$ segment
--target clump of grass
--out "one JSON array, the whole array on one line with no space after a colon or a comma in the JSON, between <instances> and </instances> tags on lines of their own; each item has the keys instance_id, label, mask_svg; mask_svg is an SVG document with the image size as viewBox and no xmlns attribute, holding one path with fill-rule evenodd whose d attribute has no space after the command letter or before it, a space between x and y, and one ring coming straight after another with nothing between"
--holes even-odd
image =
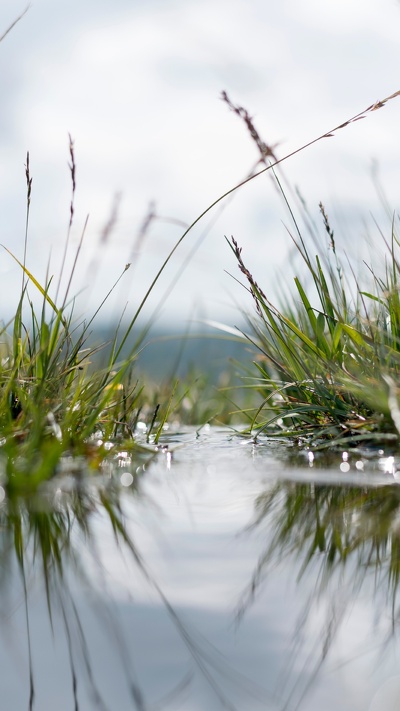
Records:
<instances>
[{"instance_id":1,"label":"clump of grass","mask_svg":"<svg viewBox=\"0 0 400 711\"><path fill-rule=\"evenodd\" d=\"M400 244L393 227L390 243L386 244L388 252L382 275L369 268L370 289L363 288L347 264L355 288L344 278L345 270L337 255L334 235L324 206L320 203L320 213L330 244L329 253L311 256L299 231L295 244L309 274L307 286L298 277L294 277L295 297L281 309L271 303L244 263L241 249L233 237L230 244L255 304L256 316L249 321L253 334L252 339L262 355L256 361L258 375L252 386L262 394L262 403L251 417L250 429L272 435L296 437L316 446L346 445L358 442L389 442L396 446L400 432L400 411L397 398L400 370L400 306L399 291L400 267L398 251Z\"/></svg>"},{"instance_id":2,"label":"clump of grass","mask_svg":"<svg viewBox=\"0 0 400 711\"><path fill-rule=\"evenodd\" d=\"M73 304L69 295L87 224L86 219L64 294L62 284L74 215L74 203L76 188L76 167L73 141L70 136L69 145L72 190L66 241L54 297L50 295L53 290L52 277L43 286L27 268L27 251L32 185L28 152L25 169L27 190L25 235L23 261L19 260L7 247L3 248L20 265L22 277L21 292L14 319L0 329L1 349L0 372L0 478L9 495L31 493L56 474L62 456L85 457L87 468L97 470L105 459L112 457L112 449L116 444L139 455L154 453L149 445L158 440L166 420L179 405L185 394L177 396L178 383L172 388L172 392L160 394L161 400L151 408L151 399L134 376L134 364L148 330L145 326L137 334L127 354L122 357L122 350L134 332L137 319L155 282L149 290L124 331L118 326L111 342L98 347L90 345L91 326L105 302L130 266L126 266L95 312L87 321L75 323ZM90 365L97 351L108 346L108 353L103 367L95 369ZM38 309L29 293L32 288L41 296L41 304ZM146 418L138 434L136 427L140 419ZM156 435L150 438L150 431L155 428ZM161 404L161 419L157 417Z\"/></svg>"},{"instance_id":3,"label":"clump of grass","mask_svg":"<svg viewBox=\"0 0 400 711\"><path fill-rule=\"evenodd\" d=\"M130 266L126 264L114 285L87 321L76 322L74 318L74 301L70 299L70 292L87 225L86 218L64 293L62 285L75 212L76 170L74 143L69 136L71 192L67 233L60 271L55 287L51 276L42 285L27 266L29 224L33 182L28 152L25 166L26 188L26 213L23 257L21 262L6 246L2 247L21 269L21 291L14 319L0 328L0 481L9 497L22 494L31 494L63 469L62 459L83 457L87 472L99 470L102 464L117 456L117 448L138 456L152 456L168 423L172 421L200 426L217 415L225 422L229 416L227 406L207 382L207 374L190 372L182 383L172 371L168 380L155 389L148 382L144 387L135 376L135 364L151 325L136 329L137 319L177 245L172 250L159 270L127 326L123 329L120 322L110 342L91 346L91 327L106 301ZM38 308L30 293L32 289L42 298ZM113 215L105 231L107 239L115 219ZM100 362L98 354L102 349L105 355Z\"/></svg>"},{"instance_id":4,"label":"clump of grass","mask_svg":"<svg viewBox=\"0 0 400 711\"><path fill-rule=\"evenodd\" d=\"M360 284L349 261L344 266L337 254L334 232L323 204L319 205L323 227L329 241L329 252L312 254L307 246L275 169L289 156L278 161L272 148L261 139L247 111L242 107L233 105L225 93L223 99L245 125L260 154L259 162L267 164L259 173L270 170L292 218L295 229L294 244L306 268L306 281L294 277L295 295L292 299L286 295L283 307L273 305L253 276L242 258L242 249L233 237L229 242L255 305L256 317L247 317L252 333L248 337L261 353L255 364L259 374L250 385L262 395L261 405L252 412L245 413L249 419L251 432L273 436L295 437L307 444L322 447L334 444L345 446L363 441L371 443L384 442L397 446L400 433L400 408L398 398L400 394L400 299L399 295L400 267L399 241L393 220L390 240L383 237L387 252L381 272L368 266L369 285L365 288ZM365 117L400 94L396 92L304 146L300 150Z\"/></svg>"}]
</instances>

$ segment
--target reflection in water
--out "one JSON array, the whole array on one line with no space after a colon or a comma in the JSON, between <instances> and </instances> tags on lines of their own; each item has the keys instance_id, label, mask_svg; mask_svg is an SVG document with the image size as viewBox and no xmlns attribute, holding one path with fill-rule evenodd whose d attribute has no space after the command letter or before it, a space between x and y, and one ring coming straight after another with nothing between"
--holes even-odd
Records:
<instances>
[{"instance_id":1,"label":"reflection in water","mask_svg":"<svg viewBox=\"0 0 400 711\"><path fill-rule=\"evenodd\" d=\"M28 659L29 695L28 709L36 708L35 659L32 650L32 626L37 628L37 619L33 620L32 614L43 617L42 605L37 606L37 589L44 589L45 602L51 633L63 637L66 643L73 701L71 708L78 709L76 655L75 647L79 647L80 654L91 689L91 694L96 708L106 709L95 681L79 613L70 591L69 578L72 571L79 574L80 580L85 581L85 572L81 565L80 548L83 540L90 541L91 520L94 513L105 501L112 526L123 535L123 526L118 508L118 501L111 489L107 491L100 486L96 489L73 484L68 479L66 489L53 487L41 496L4 501L0 510L0 542L3 624L15 617L20 607L24 608L23 621L19 618L13 626L17 631L16 637L21 638L21 623L25 623L26 648ZM18 684L17 698L26 686L23 669L25 660L21 660L15 639L7 639L9 645L12 641L15 654L14 684ZM8 665L3 663L2 695L6 700L9 683L4 673ZM49 643L44 630L40 630L39 638L43 644ZM10 697L8 708L17 708L15 698ZM30 611L32 598L35 612Z\"/></svg>"},{"instance_id":2,"label":"reflection in water","mask_svg":"<svg viewBox=\"0 0 400 711\"><path fill-rule=\"evenodd\" d=\"M400 490L395 482L396 459L382 479L382 461L351 455L328 470L326 461L306 457L301 468L296 456L287 469L292 450L278 446L259 446L212 431L196 437L193 432L170 439L170 447L138 477L133 465L120 487L121 470L93 483L63 477L39 499L4 500L0 506L1 608L0 664L2 685L2 709L19 709L93 711L157 710L212 711L222 708L251 711L291 709L367 711L374 696L391 693L388 684L398 672L394 658L399 611L397 596L400 567Z\"/></svg>"},{"instance_id":3,"label":"reflection in water","mask_svg":"<svg viewBox=\"0 0 400 711\"><path fill-rule=\"evenodd\" d=\"M238 604L237 613L238 622L245 615L264 583L280 568L289 566L300 589L304 578L312 582L311 592L306 600L295 631L291 658L288 662L281 683L291 687L282 709L299 707L328 657L341 626L349 617L349 608L354 607L359 597L373 603L375 633L382 634L369 639L369 648L361 650L361 654L370 652L370 645L377 646L380 654L387 652L388 641L395 643L400 613L397 597L400 569L400 487L394 481L397 477L396 459L392 456L373 460L373 468L391 475L384 484L378 485L374 478L366 479L365 485L352 485L351 480L347 483L323 483L324 471L313 481L278 480L272 483L256 498L254 520L246 530L262 530L265 537L265 544L251 578ZM300 674L290 685L289 677L294 660L301 652L302 641L313 632L312 617L318 614L322 607L325 616L319 618L319 630L310 656L306 658ZM343 452L339 466L341 472L350 472L349 454ZM363 471L365 463L360 457L353 457L354 470ZM314 466L314 456L308 455L309 468ZM305 672L314 666L311 675Z\"/></svg>"},{"instance_id":4,"label":"reflection in water","mask_svg":"<svg viewBox=\"0 0 400 711\"><path fill-rule=\"evenodd\" d=\"M14 621L7 631L3 625L0 658L2 672L2 698L9 708L26 707L43 711L61 707L59 701L69 699L65 708L82 709L155 709L174 708L192 682L193 672L182 659L172 677L161 686L155 678L147 686L157 690L151 706L147 703L133 660L133 651L147 646L143 617L149 627L166 625L158 611L139 604L132 607L131 595L123 605L106 570L116 562L124 564L125 583L129 563L129 585L154 594L184 647L221 706L233 711L237 708L225 693L216 676L229 677L230 669L201 635L189 630L148 568L127 528L123 506L140 506L140 491L137 477L131 476L129 494L126 493L126 471L123 472L125 491L115 485L115 479L120 480L119 471L111 479L85 484L71 480L53 485L40 497L5 501L0 511L3 623ZM27 658L10 665L7 647L16 629L19 640L25 639ZM68 671L69 683L59 677L55 684L50 671L54 662L53 656ZM132 640L126 630L132 627L132 613L139 616L133 626L143 630ZM15 662L22 651L13 639ZM171 456L167 450L165 460L166 469L170 470ZM110 669L112 678L104 682ZM127 602L129 622L126 622ZM48 628L43 625L47 616ZM110 538L110 524L114 537Z\"/></svg>"}]
</instances>

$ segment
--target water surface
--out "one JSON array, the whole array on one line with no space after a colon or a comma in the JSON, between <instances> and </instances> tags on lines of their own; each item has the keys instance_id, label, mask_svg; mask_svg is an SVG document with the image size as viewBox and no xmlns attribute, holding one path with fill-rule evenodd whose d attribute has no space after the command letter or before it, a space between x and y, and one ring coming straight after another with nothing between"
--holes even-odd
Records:
<instances>
[{"instance_id":1,"label":"water surface","mask_svg":"<svg viewBox=\"0 0 400 711\"><path fill-rule=\"evenodd\" d=\"M314 458L282 442L252 442L223 430L206 428L165 435L157 458L144 465L123 457L103 477L120 485L107 490L109 499L126 524L127 543L118 527L95 489L85 499L87 528L72 523L62 551L62 566L53 555L49 576L42 575L38 533L31 537L26 533L23 577L9 535L3 532L2 620L0 642L1 708L73 711L146 709L151 710L215 711L220 708L247 711L295 709L356 711L397 710L400 696L397 632L398 623L397 586L400 569L400 491L397 481L397 459L387 453L365 451ZM61 486L54 495L68 499Z\"/></svg>"}]
</instances>

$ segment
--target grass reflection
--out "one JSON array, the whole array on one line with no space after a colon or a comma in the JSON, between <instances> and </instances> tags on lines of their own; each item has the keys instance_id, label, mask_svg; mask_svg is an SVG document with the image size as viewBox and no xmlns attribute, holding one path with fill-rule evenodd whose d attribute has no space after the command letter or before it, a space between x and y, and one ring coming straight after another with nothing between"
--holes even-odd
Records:
<instances>
[{"instance_id":1,"label":"grass reflection","mask_svg":"<svg viewBox=\"0 0 400 711\"><path fill-rule=\"evenodd\" d=\"M386 574L395 594L398 582L400 566L400 490L398 485L381 486L376 488L332 485L313 483L277 482L273 487L258 498L256 504L257 516L255 526L272 517L273 538L260 562L259 571L277 556L296 555L301 562L298 573L301 578L312 560L319 558L322 572L327 575L338 566L344 567L348 561L357 558L357 567L364 572L373 569L376 574Z\"/></svg>"},{"instance_id":2,"label":"grass reflection","mask_svg":"<svg viewBox=\"0 0 400 711\"><path fill-rule=\"evenodd\" d=\"M133 541L126 530L121 501L121 488L117 476L98 478L77 476L75 471L74 477L63 475L53 481L34 496L7 495L0 506L0 577L2 600L6 599L7 589L13 590L16 599L11 617L23 603L28 663L28 678L22 684L28 683L28 710L32 711L38 707L35 671L37 656L31 641L31 600L37 598L37 590L44 591L50 628L54 639L64 637L69 665L74 711L84 708L78 700L78 676L80 685L83 676L96 708L106 711L108 707L101 694L93 668L83 622L74 598L74 589L77 578L91 596L95 594L87 568L88 553L99 563L94 525L99 516L107 520L118 545L126 544L140 566L141 559ZM138 683L132 679L132 669L124 669L134 709L145 709ZM116 626L114 633L114 653L120 656L122 668L126 655ZM137 495L137 477L132 477L131 494ZM77 657L82 661L78 666ZM22 592L15 594L17 588Z\"/></svg>"},{"instance_id":3,"label":"grass reflection","mask_svg":"<svg viewBox=\"0 0 400 711\"><path fill-rule=\"evenodd\" d=\"M274 569L274 578L279 570L290 571L298 586L312 591L304 598L304 589L300 599L305 599L292 640L292 654L288 656L282 683L287 697L283 708L295 709L299 707L328 656L348 614L357 599L372 603L376 617L374 642L381 651L394 636L400 619L398 596L400 572L400 489L397 483L374 486L328 484L313 482L279 480L270 484L255 500L255 518L248 529L265 532L266 543L260 555L248 586L244 592L237 609L238 622L244 616L263 586L268 584L269 576ZM294 679L289 677L299 659L303 660L301 670ZM363 649L360 654L370 653L370 649ZM308 649L307 655L303 648L304 643Z\"/></svg>"},{"instance_id":4,"label":"grass reflection","mask_svg":"<svg viewBox=\"0 0 400 711\"><path fill-rule=\"evenodd\" d=\"M91 708L107 711L118 708L122 698L129 698L129 708L145 711L150 709L179 707L183 697L192 692L192 683L198 674L223 708L240 711L224 687L225 677L232 677L240 688L243 683L202 635L191 629L169 599L139 548L129 525L131 500L139 501L142 496L140 477L136 474L130 487L120 486L121 470L115 467L108 477L69 477L64 474L51 482L37 495L6 497L0 507L0 595L4 603L7 587L15 589L18 580L17 605L12 604L12 625L17 626L14 617L18 607L24 610L24 628L23 637L28 663L21 680L29 711L41 711L44 695L51 696L51 686L41 670L41 656L49 657L49 629L55 643L66 648L67 667L59 670L67 679L67 691L72 700L71 709L82 711ZM161 607L187 653L181 668L177 665L170 678L161 682L159 698L150 703L147 697L156 695L160 685L155 679L152 690L136 669L134 658L148 642L135 636L137 631L131 621L128 629L123 625L125 597L120 605L110 582L113 578L113 563L122 555L129 599L125 606L133 608L130 586L135 590L135 576L148 588L156 610ZM105 658L110 661L110 668L99 674L101 664L93 639L106 646ZM124 682L121 695L110 701L110 689L118 677ZM38 611L38 596L40 606L46 600L44 619ZM166 640L160 630L159 645L165 646ZM108 548L111 534L116 544ZM92 704L86 707L88 697Z\"/></svg>"}]
</instances>

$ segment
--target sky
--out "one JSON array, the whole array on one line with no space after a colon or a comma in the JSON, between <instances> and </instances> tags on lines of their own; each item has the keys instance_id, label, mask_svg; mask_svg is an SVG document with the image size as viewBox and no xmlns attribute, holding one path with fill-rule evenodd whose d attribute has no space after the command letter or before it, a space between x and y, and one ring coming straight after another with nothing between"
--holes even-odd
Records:
<instances>
[{"instance_id":1,"label":"sky","mask_svg":"<svg viewBox=\"0 0 400 711\"><path fill-rule=\"evenodd\" d=\"M188 226L214 201L246 177L260 158L244 124L220 98L225 90L233 103L247 108L262 139L282 157L400 89L398 46L400 3L396 0L281 0L147 0L34 0L23 18L0 43L0 219L1 243L23 261L26 212L26 158L28 150L32 185L26 264L40 284L53 275L50 293L61 305L83 230L84 237L69 294L76 297L75 316L89 318L128 264L132 264L101 310L104 318L116 323L125 309L125 318L132 318L166 257ZM298 267L288 229L292 231L290 216L268 173L248 183L210 211L182 241L143 307L142 316L179 330L189 321L220 320L233 327L240 319L240 311L252 308L247 292L235 281L241 276L225 238L233 235L243 249L245 263L272 301L292 285ZM390 214L385 214L374 186L373 165L386 194L390 211L398 210L397 186L399 98L293 157L282 165L284 188L295 210L294 187L298 187L319 224L318 202L322 201L335 228L337 243L357 258L363 251L367 236L382 243L373 218L390 238ZM0 257L0 294L3 320L15 312L22 280L21 268L5 250ZM76 169L74 215L61 287L57 293L70 216L71 187L69 135L73 138ZM27 6L16 0L1 0L0 35ZM151 208L155 216L142 235L141 229ZM321 226L321 250L328 246Z\"/></svg>"}]
</instances>

